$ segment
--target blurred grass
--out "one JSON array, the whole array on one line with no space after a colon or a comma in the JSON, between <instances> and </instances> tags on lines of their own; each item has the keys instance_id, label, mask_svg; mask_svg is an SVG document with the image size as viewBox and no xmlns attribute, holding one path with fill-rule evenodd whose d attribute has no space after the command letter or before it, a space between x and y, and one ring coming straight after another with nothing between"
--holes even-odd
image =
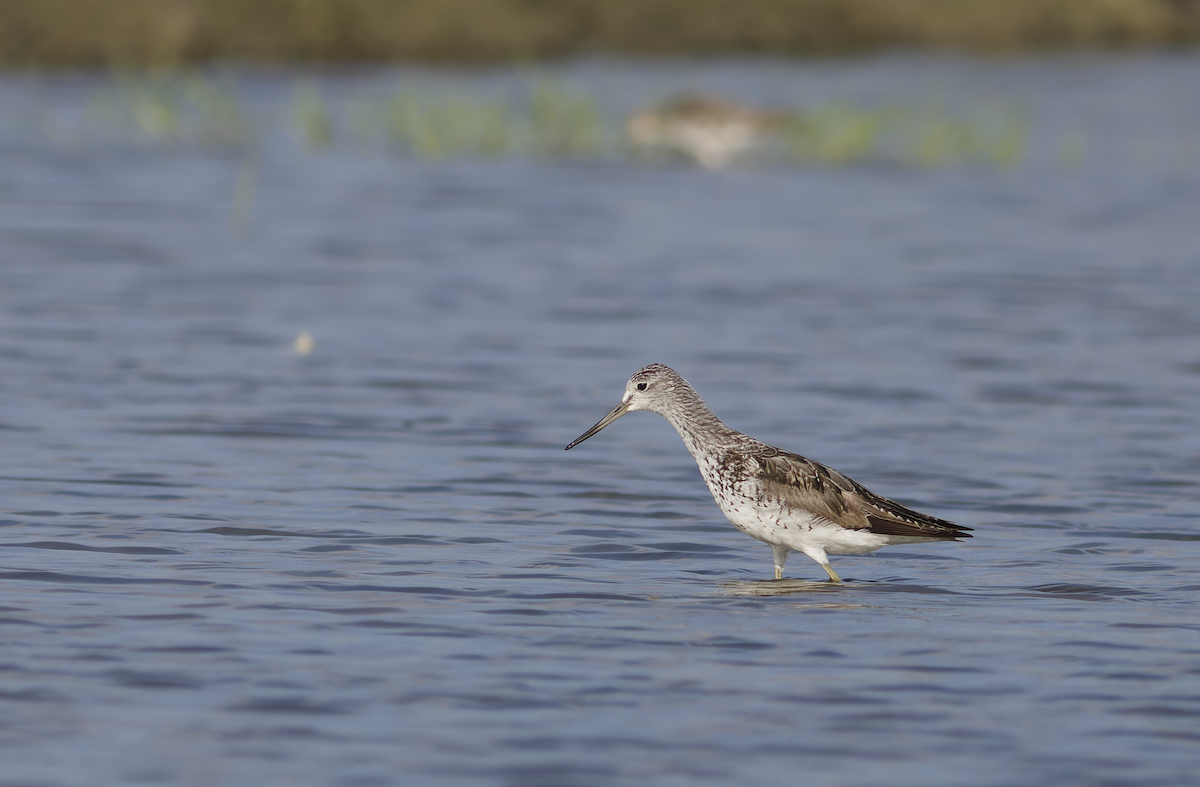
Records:
<instances>
[{"instance_id":1,"label":"blurred grass","mask_svg":"<svg viewBox=\"0 0 1200 787\"><path fill-rule=\"evenodd\" d=\"M738 0L493 0L91 0L0 0L0 63L27 66L123 66L174 65L221 60L280 61L490 61L521 60L594 52L648 55L763 53L798 55L829 54L885 47L944 48L995 52L1027 49L1179 45L1200 42L1200 2L1193 0Z\"/></svg>"},{"instance_id":2,"label":"blurred grass","mask_svg":"<svg viewBox=\"0 0 1200 787\"><path fill-rule=\"evenodd\" d=\"M101 90L92 97L84 115L82 131L105 130L119 138L129 139L141 137L164 142L195 142L211 145L239 144L247 140L251 132L250 120L233 84L223 80L216 80L198 73L169 70L140 71L120 70L114 72L111 86Z\"/></svg>"},{"instance_id":3,"label":"blurred grass","mask_svg":"<svg viewBox=\"0 0 1200 787\"><path fill-rule=\"evenodd\" d=\"M215 147L249 151L261 148L262 139L281 132L315 155L334 146L381 150L416 159L527 157L587 159L639 159L690 158L685 152L668 147L648 150L635 148L623 132L625 117L604 116L595 97L586 90L531 72L521 87L500 98L493 92L463 88L418 90L401 82L392 89L332 97L310 82L299 81L281 106L251 106L242 100L236 81L191 70L127 70L115 71L110 82L92 93L81 113L64 107L66 116L79 118L70 130L54 129L47 136L74 144L104 143ZM832 166L875 164L933 167L957 165L1014 166L1023 162L1028 122L1018 107L992 103L951 108L929 99L873 105L836 100L808 107L775 108L790 120L765 135L746 155L759 165L794 164ZM1060 158L1076 164L1082 157L1082 142L1076 139ZM253 193L253 173L246 173L245 191Z\"/></svg>"},{"instance_id":4,"label":"blurred grass","mask_svg":"<svg viewBox=\"0 0 1200 787\"><path fill-rule=\"evenodd\" d=\"M494 157L508 153L512 144L512 119L509 107L494 99L451 94L423 95L407 89L375 101L363 102L352 108L358 139L368 141L382 137L389 149L426 159L453 157Z\"/></svg>"}]
</instances>

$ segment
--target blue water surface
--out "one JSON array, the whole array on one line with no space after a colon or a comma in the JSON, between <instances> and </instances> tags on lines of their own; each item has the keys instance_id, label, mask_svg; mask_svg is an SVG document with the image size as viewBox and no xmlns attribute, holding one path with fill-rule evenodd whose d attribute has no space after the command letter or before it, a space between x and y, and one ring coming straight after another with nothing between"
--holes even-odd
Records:
<instances>
[{"instance_id":1,"label":"blue water surface","mask_svg":"<svg viewBox=\"0 0 1200 787\"><path fill-rule=\"evenodd\" d=\"M620 156L427 159L350 145L310 151L281 131L248 148L185 143L148 144L56 134L107 75L0 78L0 522L0 784L5 785L810 785L1185 785L1200 776L1200 56L1145 55L992 61L900 57L834 62L576 63L553 68L617 113L677 89L702 88L763 103L931 96L1011 102L1029 115L1029 148L1014 166L795 165L752 161L719 171ZM776 583L770 551L725 523L677 436L657 415L634 413L567 454L561 448L616 404L629 373L651 361L675 366L732 427L836 467L884 496L974 528L974 539L834 558L843 588L800 554ZM251 101L286 104L294 74L237 73ZM331 93L369 90L407 71L308 74ZM469 87L508 80L507 72L424 72L408 78Z\"/></svg>"}]
</instances>

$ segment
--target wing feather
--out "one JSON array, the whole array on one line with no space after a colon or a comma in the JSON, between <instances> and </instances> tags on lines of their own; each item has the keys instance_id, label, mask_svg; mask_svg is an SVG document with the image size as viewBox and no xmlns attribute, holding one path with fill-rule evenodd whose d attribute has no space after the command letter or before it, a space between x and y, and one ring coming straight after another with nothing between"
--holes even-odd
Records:
<instances>
[{"instance_id":1,"label":"wing feather","mask_svg":"<svg viewBox=\"0 0 1200 787\"><path fill-rule=\"evenodd\" d=\"M885 535L940 539L970 538L967 527L915 511L887 498L875 494L842 473L799 455L764 446L764 450L754 452L749 458L748 474L756 479L760 498L789 508L807 511L843 527Z\"/></svg>"}]
</instances>

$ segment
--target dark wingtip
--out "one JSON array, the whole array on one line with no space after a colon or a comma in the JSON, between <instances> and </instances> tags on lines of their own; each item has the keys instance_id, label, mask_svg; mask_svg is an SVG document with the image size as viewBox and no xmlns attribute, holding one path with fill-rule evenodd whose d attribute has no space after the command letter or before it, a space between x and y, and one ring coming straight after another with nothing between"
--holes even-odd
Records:
<instances>
[{"instance_id":1,"label":"dark wingtip","mask_svg":"<svg viewBox=\"0 0 1200 787\"><path fill-rule=\"evenodd\" d=\"M972 537L969 532L971 528L944 520L918 515L928 521L894 519L868 514L869 530L875 534L927 538L933 540L942 540L955 541Z\"/></svg>"}]
</instances>

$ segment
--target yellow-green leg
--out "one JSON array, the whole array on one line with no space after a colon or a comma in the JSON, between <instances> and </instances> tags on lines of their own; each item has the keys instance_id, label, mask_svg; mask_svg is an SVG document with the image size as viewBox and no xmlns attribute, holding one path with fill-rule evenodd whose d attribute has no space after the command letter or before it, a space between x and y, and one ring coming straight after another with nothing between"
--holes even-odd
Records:
<instances>
[{"instance_id":1,"label":"yellow-green leg","mask_svg":"<svg viewBox=\"0 0 1200 787\"><path fill-rule=\"evenodd\" d=\"M828 562L824 562L820 564L827 573L831 582L839 584L842 584L842 580L834 571Z\"/></svg>"}]
</instances>

